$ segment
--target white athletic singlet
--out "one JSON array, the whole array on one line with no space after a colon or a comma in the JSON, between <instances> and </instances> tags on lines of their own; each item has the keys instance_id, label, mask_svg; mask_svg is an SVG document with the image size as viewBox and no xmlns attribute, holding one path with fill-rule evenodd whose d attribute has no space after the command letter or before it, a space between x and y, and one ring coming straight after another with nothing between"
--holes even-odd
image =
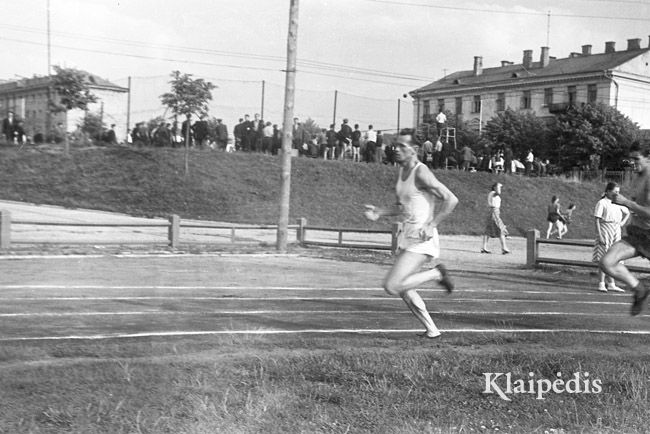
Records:
<instances>
[{"instance_id":1,"label":"white athletic singlet","mask_svg":"<svg viewBox=\"0 0 650 434\"><path fill-rule=\"evenodd\" d=\"M398 179L396 186L396 192L399 202L402 206L402 212L404 217L402 235L399 237L398 246L401 250L405 250L416 253L429 255L435 258L439 257L439 237L436 229L430 240L424 240L420 234L420 232L424 225L431 217L434 211L434 204L433 197L427 193L418 189L415 184L415 174L419 167L424 166L420 161L412 169L405 181L402 181L402 168L400 168Z\"/></svg>"}]
</instances>

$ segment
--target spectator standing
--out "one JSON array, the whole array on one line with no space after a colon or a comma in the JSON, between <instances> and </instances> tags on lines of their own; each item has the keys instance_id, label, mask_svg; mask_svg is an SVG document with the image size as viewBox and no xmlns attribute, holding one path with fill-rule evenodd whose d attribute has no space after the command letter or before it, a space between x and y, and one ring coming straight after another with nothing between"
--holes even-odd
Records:
<instances>
[{"instance_id":1,"label":"spectator standing","mask_svg":"<svg viewBox=\"0 0 650 434\"><path fill-rule=\"evenodd\" d=\"M273 138L272 142L273 144L272 151L272 155L277 155L282 147L282 131L279 129L277 124L273 124Z\"/></svg>"},{"instance_id":2,"label":"spectator standing","mask_svg":"<svg viewBox=\"0 0 650 434\"><path fill-rule=\"evenodd\" d=\"M235 149L237 150L241 150L243 145L244 129L244 120L243 118L239 118L238 122L239 123L234 126L233 132L235 143Z\"/></svg>"},{"instance_id":3,"label":"spectator standing","mask_svg":"<svg viewBox=\"0 0 650 434\"><path fill-rule=\"evenodd\" d=\"M502 184L497 182L498 183L493 184L491 190L488 195L487 201L489 209L486 222L481 253L492 253L487 247L489 238L499 238L503 255L511 253L506 244L506 237L509 235L507 229L500 216L501 198Z\"/></svg>"},{"instance_id":4,"label":"spectator standing","mask_svg":"<svg viewBox=\"0 0 650 434\"><path fill-rule=\"evenodd\" d=\"M436 140L436 142L433 148L432 157L432 167L433 169L437 169L441 168L441 165L443 145L441 141L440 136L438 136Z\"/></svg>"},{"instance_id":5,"label":"spectator standing","mask_svg":"<svg viewBox=\"0 0 650 434\"><path fill-rule=\"evenodd\" d=\"M265 125L264 121L260 118L260 114L256 113L252 121L251 136L250 143L251 141L251 147L253 151L257 152L261 151L261 144L264 135L263 132Z\"/></svg>"},{"instance_id":6,"label":"spectator standing","mask_svg":"<svg viewBox=\"0 0 650 434\"><path fill-rule=\"evenodd\" d=\"M466 145L462 148L461 153L461 165L460 169L464 171L469 171L470 167L473 157L473 152L469 146L467 145Z\"/></svg>"},{"instance_id":7,"label":"spectator standing","mask_svg":"<svg viewBox=\"0 0 650 434\"><path fill-rule=\"evenodd\" d=\"M267 154L272 152L273 134L274 132L273 127L271 122L266 122L266 123L262 131L261 152Z\"/></svg>"},{"instance_id":8,"label":"spectator standing","mask_svg":"<svg viewBox=\"0 0 650 434\"><path fill-rule=\"evenodd\" d=\"M529 148L527 155L525 159L525 174L529 177L532 173L533 166L534 160L534 155L531 148L530 150Z\"/></svg>"},{"instance_id":9,"label":"spectator standing","mask_svg":"<svg viewBox=\"0 0 650 434\"><path fill-rule=\"evenodd\" d=\"M360 161L360 146L361 132L359 129L359 125L355 123L354 128L354 132L353 130L351 140L352 146L352 160L358 162Z\"/></svg>"},{"instance_id":10,"label":"spectator standing","mask_svg":"<svg viewBox=\"0 0 650 434\"><path fill-rule=\"evenodd\" d=\"M323 158L323 159L327 159L328 145L327 130L324 128L322 128L318 135L318 140L317 140L319 148L319 156Z\"/></svg>"},{"instance_id":11,"label":"spectator standing","mask_svg":"<svg viewBox=\"0 0 650 434\"><path fill-rule=\"evenodd\" d=\"M336 133L335 128L335 124L330 124L330 128L326 131L327 143L327 153L330 155L325 158L333 160L336 158L336 153L338 141L337 131Z\"/></svg>"},{"instance_id":12,"label":"spectator standing","mask_svg":"<svg viewBox=\"0 0 650 434\"><path fill-rule=\"evenodd\" d=\"M597 203L594 212L596 235L592 261L598 263L613 244L621 239L621 229L628 220L630 213L628 209L612 202L613 198L620 193L620 188L618 184L614 182L609 182L606 186L605 191L602 197ZM624 292L624 290L616 286L614 278L606 275L602 270L599 270L599 278L598 291L603 292L613 291L614 292Z\"/></svg>"},{"instance_id":13,"label":"spectator standing","mask_svg":"<svg viewBox=\"0 0 650 434\"><path fill-rule=\"evenodd\" d=\"M442 135L442 131L446 126L447 118L445 114L441 108L435 118L436 122L437 133L439 137L440 136Z\"/></svg>"},{"instance_id":14,"label":"spectator standing","mask_svg":"<svg viewBox=\"0 0 650 434\"><path fill-rule=\"evenodd\" d=\"M196 144L199 148L204 149L208 142L209 132L208 123L205 115L201 115L198 121L195 122L192 126L192 131Z\"/></svg>"},{"instance_id":15,"label":"spectator standing","mask_svg":"<svg viewBox=\"0 0 650 434\"><path fill-rule=\"evenodd\" d=\"M19 145L21 145L21 146L27 142L27 139L24 127L24 123L22 120L18 120L13 130L14 142Z\"/></svg>"},{"instance_id":16,"label":"spectator standing","mask_svg":"<svg viewBox=\"0 0 650 434\"><path fill-rule=\"evenodd\" d=\"M217 121L215 138L216 140L217 148L224 151L228 143L228 130L226 125L224 124L222 119L219 118L215 120Z\"/></svg>"},{"instance_id":17,"label":"spectator standing","mask_svg":"<svg viewBox=\"0 0 650 434\"><path fill-rule=\"evenodd\" d=\"M106 132L104 136L103 141L109 145L114 145L118 144L115 129L116 124L110 124L110 129Z\"/></svg>"},{"instance_id":18,"label":"spectator standing","mask_svg":"<svg viewBox=\"0 0 650 434\"><path fill-rule=\"evenodd\" d=\"M352 140L352 128L349 126L347 117L342 122L340 129L338 133L338 138L339 142L338 147L338 159L343 160L348 150L351 146Z\"/></svg>"},{"instance_id":19,"label":"spectator standing","mask_svg":"<svg viewBox=\"0 0 650 434\"><path fill-rule=\"evenodd\" d=\"M512 174L513 172L513 153L512 149L509 145L505 147L504 154L504 165L505 173L508 174Z\"/></svg>"},{"instance_id":20,"label":"spectator standing","mask_svg":"<svg viewBox=\"0 0 650 434\"><path fill-rule=\"evenodd\" d=\"M383 140L383 136L381 130L377 130L376 147L376 162L379 163L383 163L385 155L384 154L384 149L385 145Z\"/></svg>"},{"instance_id":21,"label":"spectator standing","mask_svg":"<svg viewBox=\"0 0 650 434\"><path fill-rule=\"evenodd\" d=\"M152 139L154 147L164 147L169 146L171 139L171 133L167 128L164 122L160 122L159 126L153 133Z\"/></svg>"},{"instance_id":22,"label":"spectator standing","mask_svg":"<svg viewBox=\"0 0 650 434\"><path fill-rule=\"evenodd\" d=\"M364 156L365 161L369 163L374 162L382 162L377 160L376 150L377 148L377 132L373 129L373 125L369 125L366 133L365 134L365 158Z\"/></svg>"},{"instance_id":23,"label":"spectator standing","mask_svg":"<svg viewBox=\"0 0 650 434\"><path fill-rule=\"evenodd\" d=\"M250 152L253 150L251 141L253 141L256 135L253 129L253 125L249 115L245 114L241 129L242 137L242 150L245 152Z\"/></svg>"},{"instance_id":24,"label":"spectator standing","mask_svg":"<svg viewBox=\"0 0 650 434\"><path fill-rule=\"evenodd\" d=\"M2 132L5 138L8 143L14 143L14 133L17 126L17 121L15 115L13 111L8 111L7 116L3 121L2 126Z\"/></svg>"}]
</instances>

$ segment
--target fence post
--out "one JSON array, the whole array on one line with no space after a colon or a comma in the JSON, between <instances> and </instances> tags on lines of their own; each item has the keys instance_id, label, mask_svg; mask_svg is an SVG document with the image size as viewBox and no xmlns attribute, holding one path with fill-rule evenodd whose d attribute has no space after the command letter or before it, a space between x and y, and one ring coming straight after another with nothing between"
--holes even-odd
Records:
<instances>
[{"instance_id":1,"label":"fence post","mask_svg":"<svg viewBox=\"0 0 650 434\"><path fill-rule=\"evenodd\" d=\"M305 218L298 218L297 221L298 226L296 234L296 239L298 243L298 244L302 245L304 243L305 239L305 228L307 224L307 219Z\"/></svg>"},{"instance_id":2,"label":"fence post","mask_svg":"<svg viewBox=\"0 0 650 434\"><path fill-rule=\"evenodd\" d=\"M9 249L11 244L11 213L7 210L0 210L0 249Z\"/></svg>"},{"instance_id":3,"label":"fence post","mask_svg":"<svg viewBox=\"0 0 650 434\"><path fill-rule=\"evenodd\" d=\"M177 215L171 215L169 218L168 236L169 246L173 248L177 248L179 244L180 240L180 217Z\"/></svg>"},{"instance_id":4,"label":"fence post","mask_svg":"<svg viewBox=\"0 0 650 434\"><path fill-rule=\"evenodd\" d=\"M529 267L533 267L536 265L538 256L538 245L537 241L540 236L540 231L536 229L532 229L527 232L527 258L526 265Z\"/></svg>"},{"instance_id":5,"label":"fence post","mask_svg":"<svg viewBox=\"0 0 650 434\"><path fill-rule=\"evenodd\" d=\"M402 231L402 224L401 222L397 222L392 224L391 231L391 250L393 255L397 254L398 246L398 240L400 235Z\"/></svg>"}]
</instances>

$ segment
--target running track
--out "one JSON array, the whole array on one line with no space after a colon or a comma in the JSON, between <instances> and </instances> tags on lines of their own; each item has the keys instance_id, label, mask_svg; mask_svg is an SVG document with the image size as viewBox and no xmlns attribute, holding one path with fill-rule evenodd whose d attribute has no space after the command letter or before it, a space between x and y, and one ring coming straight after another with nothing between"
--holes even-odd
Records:
<instances>
[{"instance_id":1,"label":"running track","mask_svg":"<svg viewBox=\"0 0 650 434\"><path fill-rule=\"evenodd\" d=\"M336 261L291 255L127 255L119 256L40 257L0 260L0 342L123 338L233 334L332 334L355 333L382 334L411 334L422 330L400 299L386 295L379 286L389 265ZM527 270L496 263L491 266L463 265L456 260L448 264L456 278L457 290L451 295L432 285L420 291L439 328L448 333L568 332L650 334L650 316L629 317L631 294L603 294L592 291L596 277L585 274L554 273Z\"/></svg>"}]
</instances>

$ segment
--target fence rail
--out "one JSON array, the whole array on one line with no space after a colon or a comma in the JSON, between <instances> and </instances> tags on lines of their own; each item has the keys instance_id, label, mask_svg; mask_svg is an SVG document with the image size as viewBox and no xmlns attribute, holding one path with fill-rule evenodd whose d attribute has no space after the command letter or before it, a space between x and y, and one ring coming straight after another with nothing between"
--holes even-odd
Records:
<instances>
[{"instance_id":1,"label":"fence rail","mask_svg":"<svg viewBox=\"0 0 650 434\"><path fill-rule=\"evenodd\" d=\"M539 245L542 244L581 247L586 247L593 249L594 245L594 241L576 240L569 240L545 239L541 238L539 230L534 229L527 232L527 249L526 262L527 266L532 267L542 263L550 264L597 268L599 265L591 261L570 260L561 258L545 257L539 255ZM628 269L635 272L646 273L650 273L650 268L631 265L627 265Z\"/></svg>"},{"instance_id":2,"label":"fence rail","mask_svg":"<svg viewBox=\"0 0 650 434\"><path fill-rule=\"evenodd\" d=\"M374 229L360 228L335 228L319 226L308 226L303 219L302 233L300 236L301 244L306 245L363 249L390 250L394 253L397 251L397 243L398 237L402 229L402 223L393 223L391 231ZM390 235L391 240L390 244L371 243L363 243L352 241L344 241L344 234L383 234ZM338 234L336 242L310 239L307 236L309 231L316 232L335 232Z\"/></svg>"},{"instance_id":3,"label":"fence rail","mask_svg":"<svg viewBox=\"0 0 650 434\"><path fill-rule=\"evenodd\" d=\"M10 211L2 210L0 214L0 249L9 249L14 244L69 244L140 245L155 245L164 244L173 248L180 246L181 242L192 243L188 240L182 240L181 229L213 229L230 230L230 243L237 243L236 232L246 230L278 230L278 225L241 225L207 222L188 221L184 222L176 215L169 216L169 221L128 223L102 222L52 222L29 220L12 220ZM135 239L129 235L122 235L126 239L113 238L108 241L94 239L72 240L68 238L64 240L42 239L18 240L12 239L12 232L17 226L62 227L97 228L167 228L166 234L147 234L151 239ZM297 241L300 242L300 236L304 232L301 226L307 221L299 218L298 224L287 225L288 230L296 230ZM202 241L195 244L210 244L210 242Z\"/></svg>"}]
</instances>

